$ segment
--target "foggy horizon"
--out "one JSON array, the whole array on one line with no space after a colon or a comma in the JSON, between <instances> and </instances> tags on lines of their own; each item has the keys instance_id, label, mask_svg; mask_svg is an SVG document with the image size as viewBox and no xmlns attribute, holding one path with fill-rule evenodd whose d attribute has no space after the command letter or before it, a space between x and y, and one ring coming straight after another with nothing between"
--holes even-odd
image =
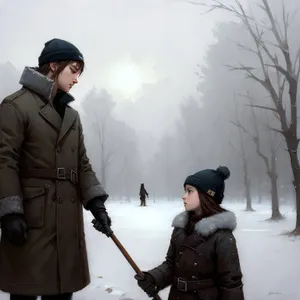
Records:
<instances>
[{"instance_id":1,"label":"foggy horizon","mask_svg":"<svg viewBox=\"0 0 300 300\"><path fill-rule=\"evenodd\" d=\"M197 64L203 64L206 48L215 40L211 32L216 22L226 18L226 14L220 12L209 15L201 15L201 10L184 1L178 0L128 1L126 5L116 1L89 1L77 6L71 1L59 2L60 11L53 8L59 3L57 1L46 2L32 1L30 6L22 1L2 1L0 8L0 25L5 28L6 24L10 23L10 30L1 33L1 51L0 64L10 62L22 73L24 66L36 66L38 57L46 41L55 37L69 40L81 50L86 60L86 69L79 82L71 91L77 101L72 105L80 111L82 100L89 90L94 87L107 90L117 103L116 112L117 116L139 131L145 131L159 138L174 125L174 120L178 115L178 105L187 97L192 96L200 99L200 95L196 88L198 80L195 74L198 70ZM51 15L55 15L51 25L37 31L36 23L42 22L44 16L39 11L44 11ZM129 90L120 83L131 72L128 68L134 69L137 74L133 74L132 82L129 82ZM14 26L7 18L13 18L14 14L18 21ZM18 5L22 15L14 11L14 5ZM122 67L127 69L122 76Z\"/></svg>"}]
</instances>

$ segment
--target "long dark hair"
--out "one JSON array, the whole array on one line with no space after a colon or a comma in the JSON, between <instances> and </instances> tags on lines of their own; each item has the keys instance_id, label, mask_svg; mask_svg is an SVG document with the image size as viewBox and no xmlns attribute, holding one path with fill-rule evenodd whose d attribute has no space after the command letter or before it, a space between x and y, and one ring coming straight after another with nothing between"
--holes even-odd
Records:
<instances>
[{"instance_id":1,"label":"long dark hair","mask_svg":"<svg viewBox=\"0 0 300 300\"><path fill-rule=\"evenodd\" d=\"M219 213L227 211L227 210L221 207L213 198L197 189L197 190L199 197L200 205L201 215L196 215L194 211L190 211L188 214L188 221L185 228L188 233L189 231L189 233L193 232L193 226L191 227L192 222L199 221L204 218L206 218L214 215Z\"/></svg>"},{"instance_id":2,"label":"long dark hair","mask_svg":"<svg viewBox=\"0 0 300 300\"><path fill-rule=\"evenodd\" d=\"M227 210L221 207L213 198L208 195L207 194L203 193L197 189L199 197L200 202L201 214L201 218L206 218L211 216L215 214L227 211Z\"/></svg>"}]
</instances>

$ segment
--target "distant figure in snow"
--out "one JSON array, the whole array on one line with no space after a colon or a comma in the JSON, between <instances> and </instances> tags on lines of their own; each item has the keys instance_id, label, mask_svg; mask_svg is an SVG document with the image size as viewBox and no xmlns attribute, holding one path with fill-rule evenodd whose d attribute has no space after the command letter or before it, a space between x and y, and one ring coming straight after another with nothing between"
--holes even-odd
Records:
<instances>
[{"instance_id":1,"label":"distant figure in snow","mask_svg":"<svg viewBox=\"0 0 300 300\"><path fill-rule=\"evenodd\" d=\"M233 212L228 211L220 206L224 197L225 186L224 182L230 175L229 168L222 166L215 170L209 169L203 170L187 177L184 183L183 203L186 210L174 218L172 225L174 227L165 261L152 269L144 272L144 276L134 275L139 285L152 299L160 291L171 286L168 299L193 300L244 300L242 275L236 241L232 232L236 227L236 218Z\"/></svg>"},{"instance_id":2,"label":"distant figure in snow","mask_svg":"<svg viewBox=\"0 0 300 300\"><path fill-rule=\"evenodd\" d=\"M146 190L144 186L144 183L142 183L140 187L140 191L139 196L140 194L140 199L141 203L140 206L146 206L146 195L149 198L148 192Z\"/></svg>"}]
</instances>

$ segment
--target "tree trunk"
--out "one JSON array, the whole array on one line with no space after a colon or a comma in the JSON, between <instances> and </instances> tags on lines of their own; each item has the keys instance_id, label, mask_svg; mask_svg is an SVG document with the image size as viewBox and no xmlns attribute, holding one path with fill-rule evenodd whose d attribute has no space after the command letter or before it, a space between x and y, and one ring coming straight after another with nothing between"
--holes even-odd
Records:
<instances>
[{"instance_id":1,"label":"tree trunk","mask_svg":"<svg viewBox=\"0 0 300 300\"><path fill-rule=\"evenodd\" d=\"M294 179L293 182L296 198L296 225L294 230L293 231L294 234L300 235L300 165L298 160L297 151L298 142L297 140L296 131L294 134L288 135L287 136L286 141L287 139L288 150L290 157L291 165Z\"/></svg>"},{"instance_id":2,"label":"tree trunk","mask_svg":"<svg viewBox=\"0 0 300 300\"><path fill-rule=\"evenodd\" d=\"M250 181L248 178L244 180L248 180L247 181L247 184L246 181L245 182L245 186L246 202L246 211L254 211L254 209L252 207L252 203L250 189Z\"/></svg>"},{"instance_id":3,"label":"tree trunk","mask_svg":"<svg viewBox=\"0 0 300 300\"><path fill-rule=\"evenodd\" d=\"M125 190L126 198L126 202L129 202L130 204L131 201L129 193L128 181L128 177L126 174L125 179Z\"/></svg>"},{"instance_id":4,"label":"tree trunk","mask_svg":"<svg viewBox=\"0 0 300 300\"><path fill-rule=\"evenodd\" d=\"M258 199L257 204L261 204L262 202L261 186L262 180L259 180L262 178L259 178L257 190Z\"/></svg>"},{"instance_id":5,"label":"tree trunk","mask_svg":"<svg viewBox=\"0 0 300 300\"><path fill-rule=\"evenodd\" d=\"M298 168L297 173L297 178L294 182L294 186L296 195L296 226L293 232L294 233L298 235L300 235L300 173Z\"/></svg>"},{"instance_id":6,"label":"tree trunk","mask_svg":"<svg viewBox=\"0 0 300 300\"><path fill-rule=\"evenodd\" d=\"M276 174L272 174L271 176L270 174L271 183L271 187L272 205L272 213L271 220L279 220L283 218L279 210L279 201L277 183L277 176Z\"/></svg>"},{"instance_id":7,"label":"tree trunk","mask_svg":"<svg viewBox=\"0 0 300 300\"><path fill-rule=\"evenodd\" d=\"M271 187L272 207L272 215L270 219L271 220L280 220L284 218L280 212L279 207L278 186L278 180L277 169L276 156L275 149L272 148L271 153L271 172L268 174L271 182Z\"/></svg>"},{"instance_id":8,"label":"tree trunk","mask_svg":"<svg viewBox=\"0 0 300 300\"><path fill-rule=\"evenodd\" d=\"M248 176L248 169L247 162L245 157L243 157L243 161L244 177L245 192L246 200L246 211L254 211L254 209L252 207L252 202L250 188L250 180Z\"/></svg>"}]
</instances>

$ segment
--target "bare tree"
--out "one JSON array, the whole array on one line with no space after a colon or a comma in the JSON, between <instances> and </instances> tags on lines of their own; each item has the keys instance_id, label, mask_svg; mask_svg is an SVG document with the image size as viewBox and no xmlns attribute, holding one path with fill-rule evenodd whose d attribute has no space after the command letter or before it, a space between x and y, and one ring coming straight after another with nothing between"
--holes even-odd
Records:
<instances>
[{"instance_id":1,"label":"bare tree","mask_svg":"<svg viewBox=\"0 0 300 300\"><path fill-rule=\"evenodd\" d=\"M107 171L116 154L118 148L116 145L114 148L110 147L110 146L107 141L107 137L109 134L106 127L108 125L105 119L102 118L97 115L97 112L95 112L95 118L96 130L100 148L99 154L100 168L100 178L103 185L104 186L106 186L107 182Z\"/></svg>"},{"instance_id":2,"label":"bare tree","mask_svg":"<svg viewBox=\"0 0 300 300\"><path fill-rule=\"evenodd\" d=\"M295 51L296 55L292 59L292 52L290 48L289 29L291 18L286 9L283 1L282 14L282 19L283 29L271 10L268 0L262 0L262 4L258 4L258 7L262 9L269 22L269 27L263 22L260 23L248 15L239 0L234 0L235 5L226 5L217 0L211 0L211 4L205 4L189 1L191 3L205 5L211 11L219 9L232 13L243 22L255 45L254 49L245 46L244 49L252 52L257 56L260 66L261 76L255 74L255 68L251 66L247 66L242 63L236 67L231 67L231 70L236 70L245 72L247 77L259 83L269 93L273 106L256 105L257 108L268 110L274 114L280 122L280 129L271 128L283 135L286 142L293 174L293 182L296 198L296 225L293 234L300 235L300 165L297 154L299 139L297 136L297 92L300 70L300 47ZM288 86L289 100L289 109L285 108L282 98L286 85ZM276 70L276 84L273 83L270 69ZM266 34L271 34L275 42L269 42L265 39ZM278 56L281 54L282 59Z\"/></svg>"},{"instance_id":3,"label":"bare tree","mask_svg":"<svg viewBox=\"0 0 300 300\"><path fill-rule=\"evenodd\" d=\"M232 147L236 150L243 162L244 183L245 188L246 206L246 211L255 211L252 207L251 188L251 184L249 176L248 165L247 155L246 148L244 144L244 140L242 131L244 127L242 125L238 126L236 125L241 123L239 119L237 109L237 105L234 97L235 112L235 116L236 120L230 122L233 124L238 128L240 143L240 150L237 149L231 142L232 141L229 142Z\"/></svg>"},{"instance_id":4,"label":"bare tree","mask_svg":"<svg viewBox=\"0 0 300 300\"><path fill-rule=\"evenodd\" d=\"M124 184L125 192L126 202L131 202L130 194L129 183L129 164L127 154L124 159L123 168L121 168L121 174L119 175L123 175L124 180Z\"/></svg>"},{"instance_id":5,"label":"bare tree","mask_svg":"<svg viewBox=\"0 0 300 300\"><path fill-rule=\"evenodd\" d=\"M233 124L242 130L242 131L250 136L255 145L257 154L262 160L265 165L267 174L270 180L271 190L272 215L270 220L279 220L284 219L279 209L278 185L277 162L277 152L281 143L277 146L275 146L275 141L276 136L272 137L272 132L268 129L270 144L270 148L271 158L268 157L268 155L264 154L261 148L261 136L260 131L258 125L258 119L254 109L255 105L251 96L247 95L246 96L250 101L250 105L251 109L254 133L250 131L243 125L239 121L235 122L232 122ZM266 116L267 123L266 124L269 129L270 126L268 120L268 116ZM278 133L274 132L275 136Z\"/></svg>"}]
</instances>

